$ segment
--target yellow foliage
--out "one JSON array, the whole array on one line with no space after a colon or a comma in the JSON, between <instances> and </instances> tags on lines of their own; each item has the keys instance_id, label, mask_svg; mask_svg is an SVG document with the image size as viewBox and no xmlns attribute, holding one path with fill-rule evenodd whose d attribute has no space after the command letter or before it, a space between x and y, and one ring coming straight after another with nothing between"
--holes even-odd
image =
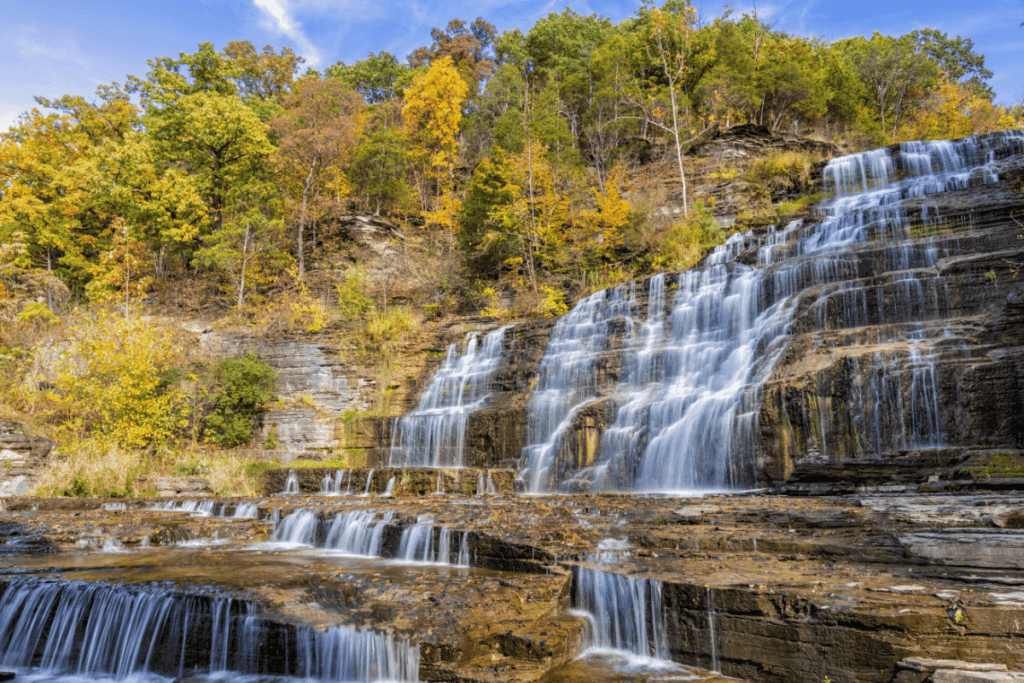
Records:
<instances>
[{"instance_id":1,"label":"yellow foliage","mask_svg":"<svg viewBox=\"0 0 1024 683\"><path fill-rule=\"evenodd\" d=\"M462 116L462 106L468 91L468 86L459 74L450 57L445 57L434 62L429 69L416 75L411 85L405 92L403 113L407 137L414 145L418 154L432 169L449 170L453 167L457 144L456 140Z\"/></svg>"},{"instance_id":2,"label":"yellow foliage","mask_svg":"<svg viewBox=\"0 0 1024 683\"><path fill-rule=\"evenodd\" d=\"M560 316L568 313L569 308L564 299L564 292L548 286L542 285L538 288L543 293L543 297L539 303L536 312L545 316Z\"/></svg>"},{"instance_id":3,"label":"yellow foliage","mask_svg":"<svg viewBox=\"0 0 1024 683\"><path fill-rule=\"evenodd\" d=\"M950 139L1014 128L1015 122L1010 111L970 92L963 84L952 81L945 81L929 97L922 108L906 127L901 130L900 140L925 140Z\"/></svg>"},{"instance_id":4,"label":"yellow foliage","mask_svg":"<svg viewBox=\"0 0 1024 683\"><path fill-rule=\"evenodd\" d=\"M59 418L64 417L60 429L95 435L127 448L150 448L167 442L187 425L185 411L186 399L170 379L184 350L176 344L175 332L151 319L144 318L132 312L125 315L102 309L91 319L83 315L71 330L69 349L63 354L55 383L56 391L48 395Z\"/></svg>"},{"instance_id":5,"label":"yellow foliage","mask_svg":"<svg viewBox=\"0 0 1024 683\"><path fill-rule=\"evenodd\" d=\"M300 282L299 301L290 303L291 319L292 325L302 326L306 331L311 333L320 331L326 326L328 319L328 312L320 299L311 295L304 282Z\"/></svg>"}]
</instances>

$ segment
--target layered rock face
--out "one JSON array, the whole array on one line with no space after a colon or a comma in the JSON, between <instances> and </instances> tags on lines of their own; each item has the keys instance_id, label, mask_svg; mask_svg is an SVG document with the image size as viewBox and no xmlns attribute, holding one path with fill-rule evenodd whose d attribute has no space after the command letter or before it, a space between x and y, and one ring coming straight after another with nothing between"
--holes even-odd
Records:
<instances>
[{"instance_id":1,"label":"layered rock face","mask_svg":"<svg viewBox=\"0 0 1024 683\"><path fill-rule=\"evenodd\" d=\"M54 443L45 438L29 433L21 423L0 419L0 497L27 495L34 487Z\"/></svg>"},{"instance_id":2,"label":"layered rock face","mask_svg":"<svg viewBox=\"0 0 1024 683\"><path fill-rule=\"evenodd\" d=\"M949 142L909 143L833 160L823 170L824 186L833 196L820 205L816 217L733 237L693 270L603 291L582 301L553 327L528 406L526 445L519 468L526 491L642 491L725 490L785 482L800 463L804 470L816 463L887 461L916 454L948 456L940 478L954 476L954 467L984 469L997 449L1010 457L1023 446L1024 362L1014 331L1021 329L1024 280L1016 276L1024 263L1024 228L1014 212L1024 214L1020 192L1024 134L1013 131Z\"/></svg>"}]
</instances>

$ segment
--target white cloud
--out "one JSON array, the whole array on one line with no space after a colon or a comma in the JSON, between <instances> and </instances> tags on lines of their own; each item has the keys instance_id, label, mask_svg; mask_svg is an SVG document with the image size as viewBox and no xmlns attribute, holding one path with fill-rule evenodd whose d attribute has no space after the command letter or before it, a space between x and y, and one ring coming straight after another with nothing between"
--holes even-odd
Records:
<instances>
[{"instance_id":1,"label":"white cloud","mask_svg":"<svg viewBox=\"0 0 1024 683\"><path fill-rule=\"evenodd\" d=\"M69 63L88 70L91 66L90 61L80 52L75 41L72 36L66 35L58 37L52 36L45 42L38 38L39 32L36 28L27 26L17 26L15 29L16 35L12 42L18 56L26 60L35 61L41 59Z\"/></svg>"},{"instance_id":2,"label":"white cloud","mask_svg":"<svg viewBox=\"0 0 1024 683\"><path fill-rule=\"evenodd\" d=\"M321 60L321 55L317 49L306 36L301 26L294 18L286 0L253 0L254 5L260 10L262 16L268 20L269 28L275 30L293 41L296 52L303 56L309 66L317 66Z\"/></svg>"}]
</instances>

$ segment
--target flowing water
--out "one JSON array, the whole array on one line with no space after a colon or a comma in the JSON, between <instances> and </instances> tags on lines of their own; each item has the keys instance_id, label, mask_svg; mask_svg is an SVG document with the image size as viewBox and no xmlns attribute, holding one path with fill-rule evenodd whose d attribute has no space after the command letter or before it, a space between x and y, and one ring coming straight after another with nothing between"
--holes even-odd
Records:
<instances>
[{"instance_id":1,"label":"flowing water","mask_svg":"<svg viewBox=\"0 0 1024 683\"><path fill-rule=\"evenodd\" d=\"M386 635L339 626L320 631L302 626L285 627L260 620L258 612L248 604L226 598L210 598L75 581L63 582L16 578L8 583L0 598L0 667L26 673L34 680L111 680L154 681L208 670L219 680L232 678L223 674L292 676L316 680L345 681L418 681L419 648Z\"/></svg>"},{"instance_id":2,"label":"flowing water","mask_svg":"<svg viewBox=\"0 0 1024 683\"><path fill-rule=\"evenodd\" d=\"M597 293L583 300L556 324L538 371L538 382L529 404L528 442L520 461L520 476L527 492L584 491L666 492L732 490L756 486L754 456L760 437L758 413L762 404L761 389L788 344L794 323L818 331L866 328L878 344L890 344L859 374L857 411L867 427L859 436L858 455L875 457L890 449L934 447L946 443L945 422L937 398L935 351L947 338L934 324L948 308L947 287L936 266L944 254L940 241L912 238L906 201L999 179L997 157L1024 145L1024 134L1013 131L955 141L916 142L831 160L823 172L825 190L834 196L821 204L821 221L796 221L761 235L737 234L713 251L701 266L675 276L661 276ZM585 413L605 410L613 416L604 430L593 466L577 462L572 439ZM884 276L865 266L864 249L877 250ZM935 207L921 211L932 225L943 219ZM607 368L617 369L614 381L600 381Z\"/></svg>"},{"instance_id":3,"label":"flowing water","mask_svg":"<svg viewBox=\"0 0 1024 683\"><path fill-rule=\"evenodd\" d=\"M468 341L462 354L455 343L449 347L444 363L423 392L417 409L394 421L392 442L388 458L389 467L427 466L432 467L464 467L465 434L470 414L487 406L490 392L489 378L502 362L502 342L507 326L486 334L481 342L474 334Z\"/></svg>"}]
</instances>

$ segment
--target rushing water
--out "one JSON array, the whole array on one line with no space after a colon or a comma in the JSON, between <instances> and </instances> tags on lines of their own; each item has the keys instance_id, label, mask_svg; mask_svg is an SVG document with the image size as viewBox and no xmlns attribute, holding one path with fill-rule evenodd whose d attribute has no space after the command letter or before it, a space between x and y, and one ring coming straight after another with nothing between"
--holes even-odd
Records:
<instances>
[{"instance_id":1,"label":"rushing water","mask_svg":"<svg viewBox=\"0 0 1024 683\"><path fill-rule=\"evenodd\" d=\"M761 388L784 350L796 321L803 331L869 327L874 341L888 344L859 375L854 419L863 424L857 445L859 455L875 456L890 449L933 447L945 443L933 347L944 340L928 323L940 319L949 306L946 286L936 267L944 253L932 239L912 239L905 200L998 180L1000 157L1023 151L1024 133L1011 131L955 141L916 142L839 158L829 162L823 173L825 189L834 196L821 204L822 220L805 224L799 220L761 235L738 234L713 251L698 269L600 292L580 301L553 329L529 404L528 443L520 461L520 476L528 492L541 493L564 489L663 492L728 490L756 486L754 455L760 439L758 412L762 404ZM572 442L587 411L613 416L602 434L594 463L579 462L579 445ZM863 262L860 252L870 239L884 266L882 276ZM937 209L921 211L928 222L942 221ZM616 370L614 380L602 381L609 368Z\"/></svg>"},{"instance_id":2,"label":"rushing water","mask_svg":"<svg viewBox=\"0 0 1024 683\"><path fill-rule=\"evenodd\" d=\"M248 604L224 598L209 598L99 584L16 579L7 584L0 599L0 667L31 673L34 679L65 680L72 676L87 680L104 679L146 681L210 670L219 679L232 677L222 674L280 675L331 681L418 681L419 648L382 634L341 626L319 631L307 627L267 624Z\"/></svg>"},{"instance_id":3,"label":"rushing water","mask_svg":"<svg viewBox=\"0 0 1024 683\"><path fill-rule=\"evenodd\" d=\"M665 621L661 600L662 587L660 581L618 575L587 567L579 567L574 577L575 588L572 605L589 616L592 648L618 650L634 655L665 660L668 655Z\"/></svg>"},{"instance_id":4,"label":"rushing water","mask_svg":"<svg viewBox=\"0 0 1024 683\"><path fill-rule=\"evenodd\" d=\"M502 361L502 342L507 326L486 334L481 342L473 335L467 342L462 354L455 343L449 347L444 363L423 392L417 410L395 420L388 464L392 467L427 466L432 467L464 467L465 434L470 414L486 407L490 394L489 378Z\"/></svg>"},{"instance_id":5,"label":"rushing water","mask_svg":"<svg viewBox=\"0 0 1024 683\"><path fill-rule=\"evenodd\" d=\"M274 542L294 546L309 546L345 555L375 558L392 558L401 562L436 564L469 567L468 533L455 531L449 527L434 525L432 516L424 516L401 530L396 550L385 543L390 530L397 532L392 511L379 515L374 511L354 511L336 514L328 523L316 510L303 509L293 512L278 523L274 532Z\"/></svg>"}]
</instances>

